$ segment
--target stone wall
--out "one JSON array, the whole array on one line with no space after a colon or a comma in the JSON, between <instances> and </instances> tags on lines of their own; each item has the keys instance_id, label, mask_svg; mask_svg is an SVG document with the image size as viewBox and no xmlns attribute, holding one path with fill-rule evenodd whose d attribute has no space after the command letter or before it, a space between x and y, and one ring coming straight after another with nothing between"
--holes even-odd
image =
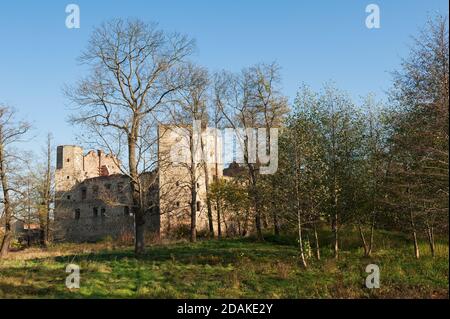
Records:
<instances>
[{"instance_id":1,"label":"stone wall","mask_svg":"<svg viewBox=\"0 0 450 319\"><path fill-rule=\"evenodd\" d=\"M71 241L94 241L109 236L116 238L134 233L134 217L131 213L132 202L128 176L119 174L120 170L117 164L118 160L112 156L101 151L91 151L84 155L82 147L70 145L57 147L57 168L55 174L56 189L55 212L55 239ZM149 214L147 217L148 221L147 225L150 232L159 232L159 214Z\"/></svg>"},{"instance_id":2,"label":"stone wall","mask_svg":"<svg viewBox=\"0 0 450 319\"><path fill-rule=\"evenodd\" d=\"M189 157L189 137L175 127L161 124L158 128L158 156L159 164L158 168L159 188L159 204L161 216L161 233L165 235L181 227L186 228L190 226L190 214L191 210L190 206L191 198L191 163L178 163L174 162L173 154L174 150L172 148L178 144L178 149L183 149ZM206 191L204 167L202 164L195 165L196 174L195 178L197 191L197 201L196 205L197 213L197 231L206 231L208 228L208 221L206 199ZM216 174L216 164L208 164L209 183L212 183ZM219 163L217 167L217 176L222 176L223 165ZM213 212L214 223L216 221L215 213ZM205 142L207 137L205 133L203 136Z\"/></svg>"},{"instance_id":3,"label":"stone wall","mask_svg":"<svg viewBox=\"0 0 450 319\"><path fill-rule=\"evenodd\" d=\"M100 151L90 151L84 156L82 147L71 145L66 145L57 147L57 168L55 173L56 191L55 211L56 239L72 241L94 241L109 236L116 238L128 233L134 233L134 217L131 213L132 202L128 176L120 174L119 161L113 156ZM173 162L170 154L172 147L187 137L175 130L173 126L161 125L158 128L159 139L158 148L158 168L157 172L148 173L142 176L141 184L144 189L144 202L146 206L147 229L148 233L165 236L178 228L188 229L190 225L191 180L190 169L190 164ZM196 166L197 204L197 231L206 231L208 227L205 175L203 163ZM222 177L223 165L210 162L207 166L210 184L215 178ZM204 143L214 144L213 137L202 132L202 136ZM210 157L215 157L214 149L207 152ZM214 223L216 223L216 213L213 211ZM218 157L222 158L219 152Z\"/></svg>"},{"instance_id":4,"label":"stone wall","mask_svg":"<svg viewBox=\"0 0 450 319\"><path fill-rule=\"evenodd\" d=\"M55 219L57 227L57 239L71 241L95 241L110 236L114 238L118 238L122 236L132 235L134 231L134 217L131 212L132 201L129 186L129 180L127 176L116 174L117 175L103 176L87 179L60 195L59 199L56 203L56 210ZM155 214L148 214L147 219L148 231L154 233L159 232L159 217Z\"/></svg>"}]
</instances>

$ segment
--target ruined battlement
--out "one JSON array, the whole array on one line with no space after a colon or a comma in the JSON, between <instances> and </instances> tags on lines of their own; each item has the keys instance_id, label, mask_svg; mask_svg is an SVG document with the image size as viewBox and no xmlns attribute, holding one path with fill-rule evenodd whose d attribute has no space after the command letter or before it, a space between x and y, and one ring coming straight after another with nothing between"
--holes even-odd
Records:
<instances>
[{"instance_id":1,"label":"ruined battlement","mask_svg":"<svg viewBox=\"0 0 450 319\"><path fill-rule=\"evenodd\" d=\"M120 168L120 162L113 154L107 154L101 150L90 150L85 155L82 147L73 145L62 145L57 147L57 156L55 178L57 191L66 191L70 189L76 184L90 178L101 176L107 176L121 173Z\"/></svg>"}]
</instances>

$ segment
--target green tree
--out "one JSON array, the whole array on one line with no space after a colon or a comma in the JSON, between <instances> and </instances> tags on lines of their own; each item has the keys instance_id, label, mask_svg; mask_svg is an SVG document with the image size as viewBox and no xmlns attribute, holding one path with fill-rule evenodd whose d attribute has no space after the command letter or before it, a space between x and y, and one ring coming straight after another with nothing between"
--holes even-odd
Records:
<instances>
[{"instance_id":1,"label":"green tree","mask_svg":"<svg viewBox=\"0 0 450 319\"><path fill-rule=\"evenodd\" d=\"M415 257L419 259L420 253L417 240L418 232L423 229L426 233L430 246L431 252L434 256L434 234L436 228L448 232L448 199L449 191L448 187L449 127L449 61L448 26L447 18L438 16L428 22L418 36L414 38L414 44L408 57L403 60L401 70L394 72L394 85L391 93L393 108L391 112L392 134L390 138L390 155L392 159L389 172L389 195L387 204L396 209L401 226L408 227L413 239Z\"/></svg>"}]
</instances>

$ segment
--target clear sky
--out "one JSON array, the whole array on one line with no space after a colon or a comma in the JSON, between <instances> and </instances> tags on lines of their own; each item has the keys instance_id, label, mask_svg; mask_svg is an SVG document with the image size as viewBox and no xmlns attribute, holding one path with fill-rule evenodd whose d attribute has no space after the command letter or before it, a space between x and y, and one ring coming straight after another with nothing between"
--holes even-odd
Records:
<instances>
[{"instance_id":1,"label":"clear sky","mask_svg":"<svg viewBox=\"0 0 450 319\"><path fill-rule=\"evenodd\" d=\"M167 1L157 0L99 1L71 0L0 1L0 101L15 107L21 116L33 123L35 138L23 146L38 152L44 143L46 132L54 133L56 144L74 144L76 128L71 127L66 121L69 111L61 89L65 83L70 84L83 75L83 69L76 63L76 58L85 47L93 26L113 17L132 18L158 22L163 30L184 32L197 40L198 49L193 59L213 71L224 69L235 71L255 63L277 61L282 67L284 93L292 100L300 84L304 82L318 90L324 82L332 80L341 88L347 91L355 98L373 91L381 99L390 84L390 71L398 67L401 58L407 54L411 36L425 23L428 17L437 14L448 15L448 2L444 0L391 0L387 1L363 0L220 0L173 0ZM67 29L65 25L65 6L70 3L78 4L81 12L81 29ZM366 14L365 9L369 3L379 4L381 16L381 29L368 29L365 25Z\"/></svg>"}]
</instances>

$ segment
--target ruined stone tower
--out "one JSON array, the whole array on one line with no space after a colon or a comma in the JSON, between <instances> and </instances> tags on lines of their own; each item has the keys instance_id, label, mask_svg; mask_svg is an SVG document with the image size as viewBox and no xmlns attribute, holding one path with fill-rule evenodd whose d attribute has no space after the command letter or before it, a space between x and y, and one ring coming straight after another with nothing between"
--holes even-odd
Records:
<instances>
[{"instance_id":1,"label":"ruined stone tower","mask_svg":"<svg viewBox=\"0 0 450 319\"><path fill-rule=\"evenodd\" d=\"M134 217L131 212L132 202L129 177L121 173L119 160L112 155L99 151L90 151L84 155L82 147L71 145L65 145L57 147L57 162L55 176L56 189L55 212L56 238L61 240L76 241L96 241L107 236L118 237L126 235L132 237L134 232ZM174 162L171 153L175 145L182 143L185 137L171 125L159 125L158 130L158 169L142 175L141 183L146 190L146 233L165 236L175 233L180 234L189 227L191 198L189 165ZM195 204L197 216L197 231L208 231L208 221L206 196L207 192L204 165L197 168L196 177L197 200ZM223 163L212 162L206 164L208 175L208 184L223 176ZM210 158L221 158L220 154L216 157L215 150L210 147L214 144L214 136L202 130L202 141L210 146L206 149ZM215 207L213 207L213 220L216 226L216 216Z\"/></svg>"},{"instance_id":2,"label":"ruined stone tower","mask_svg":"<svg viewBox=\"0 0 450 319\"><path fill-rule=\"evenodd\" d=\"M83 150L81 147L72 145L67 145L63 146L57 146L57 156L55 176L56 192L64 192L70 190L78 182L82 181L83 177Z\"/></svg>"},{"instance_id":3,"label":"ruined stone tower","mask_svg":"<svg viewBox=\"0 0 450 319\"><path fill-rule=\"evenodd\" d=\"M60 240L75 241L95 241L108 236L115 237L125 236L132 237L134 217L130 213L130 207L132 203L129 188L129 180L127 176L120 173L120 163L113 155L107 154L100 150L96 151L90 151L84 155L82 147L70 145L64 145L57 148L57 162L55 174L55 237ZM149 223L149 227L154 227L154 223Z\"/></svg>"},{"instance_id":4,"label":"ruined stone tower","mask_svg":"<svg viewBox=\"0 0 450 319\"><path fill-rule=\"evenodd\" d=\"M170 125L158 125L158 159L159 201L161 233L166 234L174 231L177 232L183 228L188 229L190 225L191 203L191 163L181 162L176 161L176 153L184 153L188 159L190 155L189 136L189 130ZM204 164L196 166L196 179L197 201L195 204L197 213L197 231L208 231L208 224L207 205L206 200L207 194ZM214 148L214 136L207 131L203 129L201 135L208 158L206 165L208 176L208 184L223 176L223 165L221 162L221 153L219 147ZM216 216L215 207L212 207L213 211L213 220L216 225Z\"/></svg>"}]
</instances>

